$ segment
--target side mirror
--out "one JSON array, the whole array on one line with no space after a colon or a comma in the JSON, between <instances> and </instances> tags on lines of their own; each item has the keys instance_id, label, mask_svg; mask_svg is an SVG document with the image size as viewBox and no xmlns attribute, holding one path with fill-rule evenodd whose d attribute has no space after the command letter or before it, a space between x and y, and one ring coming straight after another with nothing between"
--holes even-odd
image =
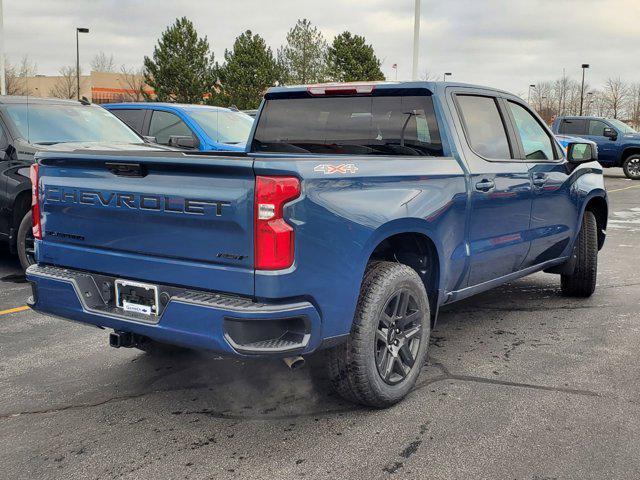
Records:
<instances>
[{"instance_id":1,"label":"side mirror","mask_svg":"<svg viewBox=\"0 0 640 480\"><path fill-rule=\"evenodd\" d=\"M148 143L157 143L157 138L154 136L143 136L143 140Z\"/></svg>"},{"instance_id":2,"label":"side mirror","mask_svg":"<svg viewBox=\"0 0 640 480\"><path fill-rule=\"evenodd\" d=\"M617 133L614 129L607 127L605 127L603 131L603 135L608 138L615 141L617 138Z\"/></svg>"},{"instance_id":3,"label":"side mirror","mask_svg":"<svg viewBox=\"0 0 640 480\"><path fill-rule=\"evenodd\" d=\"M586 143L572 142L567 145L567 159L570 163L577 164L593 161L597 160L597 152L592 144Z\"/></svg>"},{"instance_id":4,"label":"side mirror","mask_svg":"<svg viewBox=\"0 0 640 480\"><path fill-rule=\"evenodd\" d=\"M182 136L172 135L169 139L168 145L173 147L180 148L184 148L191 149L196 148L196 143L195 139L191 136Z\"/></svg>"}]
</instances>

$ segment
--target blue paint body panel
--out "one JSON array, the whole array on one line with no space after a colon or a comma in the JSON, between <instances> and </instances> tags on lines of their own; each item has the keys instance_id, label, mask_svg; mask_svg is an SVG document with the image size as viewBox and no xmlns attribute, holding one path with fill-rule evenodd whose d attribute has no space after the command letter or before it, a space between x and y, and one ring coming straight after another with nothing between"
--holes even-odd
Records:
<instances>
[{"instance_id":1,"label":"blue paint body panel","mask_svg":"<svg viewBox=\"0 0 640 480\"><path fill-rule=\"evenodd\" d=\"M392 83L376 86L381 89L423 88L432 95L443 147L443 157L405 156L307 155L252 153L238 157L178 154L174 152L127 156L123 154L40 153L40 192L44 240L36 242L38 263L159 284L245 296L267 304L305 303L313 325L312 339L303 352L310 352L327 340L349 334L364 271L374 249L391 236L404 233L420 234L431 241L437 253L438 275L432 301L437 307L568 260L572 251L587 202L597 197L606 200L601 167L595 162L572 166L564 158L539 163L517 158L502 162L485 161L470 151L455 104L455 94L490 95L521 102L505 92L465 85L422 82L402 84ZM234 353L218 325L225 312L211 312L209 308L169 304L160 323L153 327L133 321L116 320L85 311L68 284L29 274L38 291L35 309L79 321L145 335L162 341ZM253 270L254 177L258 175L293 175L301 180L301 196L285 206L284 217L295 230L295 261L289 269L277 271ZM104 168L105 162L129 161L144 165L149 173L143 178L118 178ZM106 195L133 193L133 207L103 203ZM141 208L141 195L160 195L164 208L150 210ZM337 165L354 164L357 170L341 174L327 174L317 165ZM475 183L490 178L496 187L487 192L477 191ZM86 203L74 202L73 190L99 192L85 197ZM186 201L199 202L196 214L184 215ZM272 89L276 93L301 91L283 87ZM68 202L58 201L62 192Z\"/></svg>"}]
</instances>

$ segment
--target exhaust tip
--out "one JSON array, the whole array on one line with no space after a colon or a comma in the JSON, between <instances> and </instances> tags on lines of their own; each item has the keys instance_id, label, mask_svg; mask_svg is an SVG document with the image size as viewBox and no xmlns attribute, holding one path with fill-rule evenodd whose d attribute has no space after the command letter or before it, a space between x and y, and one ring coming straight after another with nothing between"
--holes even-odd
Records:
<instances>
[{"instance_id":1,"label":"exhaust tip","mask_svg":"<svg viewBox=\"0 0 640 480\"><path fill-rule=\"evenodd\" d=\"M287 367L291 370L296 370L303 367L305 364L305 359L301 356L295 356L293 357L287 357L283 358L283 361Z\"/></svg>"}]
</instances>

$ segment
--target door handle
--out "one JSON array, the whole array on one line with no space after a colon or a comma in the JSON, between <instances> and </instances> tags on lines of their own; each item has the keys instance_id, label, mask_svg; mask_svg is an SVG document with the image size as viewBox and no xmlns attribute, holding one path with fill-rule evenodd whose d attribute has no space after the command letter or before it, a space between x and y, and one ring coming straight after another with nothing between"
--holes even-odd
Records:
<instances>
[{"instance_id":1,"label":"door handle","mask_svg":"<svg viewBox=\"0 0 640 480\"><path fill-rule=\"evenodd\" d=\"M538 187L542 187L546 182L548 178L546 174L536 174L536 176L534 176L533 181L534 186Z\"/></svg>"},{"instance_id":2,"label":"door handle","mask_svg":"<svg viewBox=\"0 0 640 480\"><path fill-rule=\"evenodd\" d=\"M495 184L493 180L485 179L475 184L475 186L476 190L486 192L494 188L495 188Z\"/></svg>"}]
</instances>

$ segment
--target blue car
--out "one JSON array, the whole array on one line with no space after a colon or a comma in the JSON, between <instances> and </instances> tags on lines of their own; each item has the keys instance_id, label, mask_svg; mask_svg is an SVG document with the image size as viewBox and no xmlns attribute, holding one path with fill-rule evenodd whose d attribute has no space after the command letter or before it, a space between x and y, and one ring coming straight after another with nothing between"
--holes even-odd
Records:
<instances>
[{"instance_id":1,"label":"blue car","mask_svg":"<svg viewBox=\"0 0 640 480\"><path fill-rule=\"evenodd\" d=\"M590 297L596 288L598 253L605 243L608 207L602 172L590 143L570 142L565 153L541 119L520 98L496 89L444 82L387 82L276 87L266 93L245 153L151 152L64 150L41 152L31 170L36 261L26 272L33 291L28 303L37 311L111 330L110 346L137 348L149 353L180 347L208 350L233 357L283 358L289 367L304 363L304 356L323 349L330 384L347 400L383 408L401 400L414 386L427 357L431 329L437 322L439 308L540 270L559 275L559 291L570 297Z\"/></svg>"},{"instance_id":2,"label":"blue car","mask_svg":"<svg viewBox=\"0 0 640 480\"><path fill-rule=\"evenodd\" d=\"M237 110L214 106L161 103L150 102L148 103L118 103L104 105L105 108L114 114L137 133L159 144L185 149L204 151L244 151L249 134L253 125L253 119L248 115Z\"/></svg>"},{"instance_id":3,"label":"blue car","mask_svg":"<svg viewBox=\"0 0 640 480\"><path fill-rule=\"evenodd\" d=\"M566 153L567 146L571 143L586 143L592 145L593 152L597 152L597 143L590 140L579 137L560 134L556 134L555 137L560 144L563 148Z\"/></svg>"},{"instance_id":4,"label":"blue car","mask_svg":"<svg viewBox=\"0 0 640 480\"><path fill-rule=\"evenodd\" d=\"M553 132L557 134L575 136L595 142L598 147L598 161L604 167L621 167L628 179L640 180L640 133L625 123L617 119L609 118L578 116L563 116L556 119L552 126Z\"/></svg>"}]
</instances>

